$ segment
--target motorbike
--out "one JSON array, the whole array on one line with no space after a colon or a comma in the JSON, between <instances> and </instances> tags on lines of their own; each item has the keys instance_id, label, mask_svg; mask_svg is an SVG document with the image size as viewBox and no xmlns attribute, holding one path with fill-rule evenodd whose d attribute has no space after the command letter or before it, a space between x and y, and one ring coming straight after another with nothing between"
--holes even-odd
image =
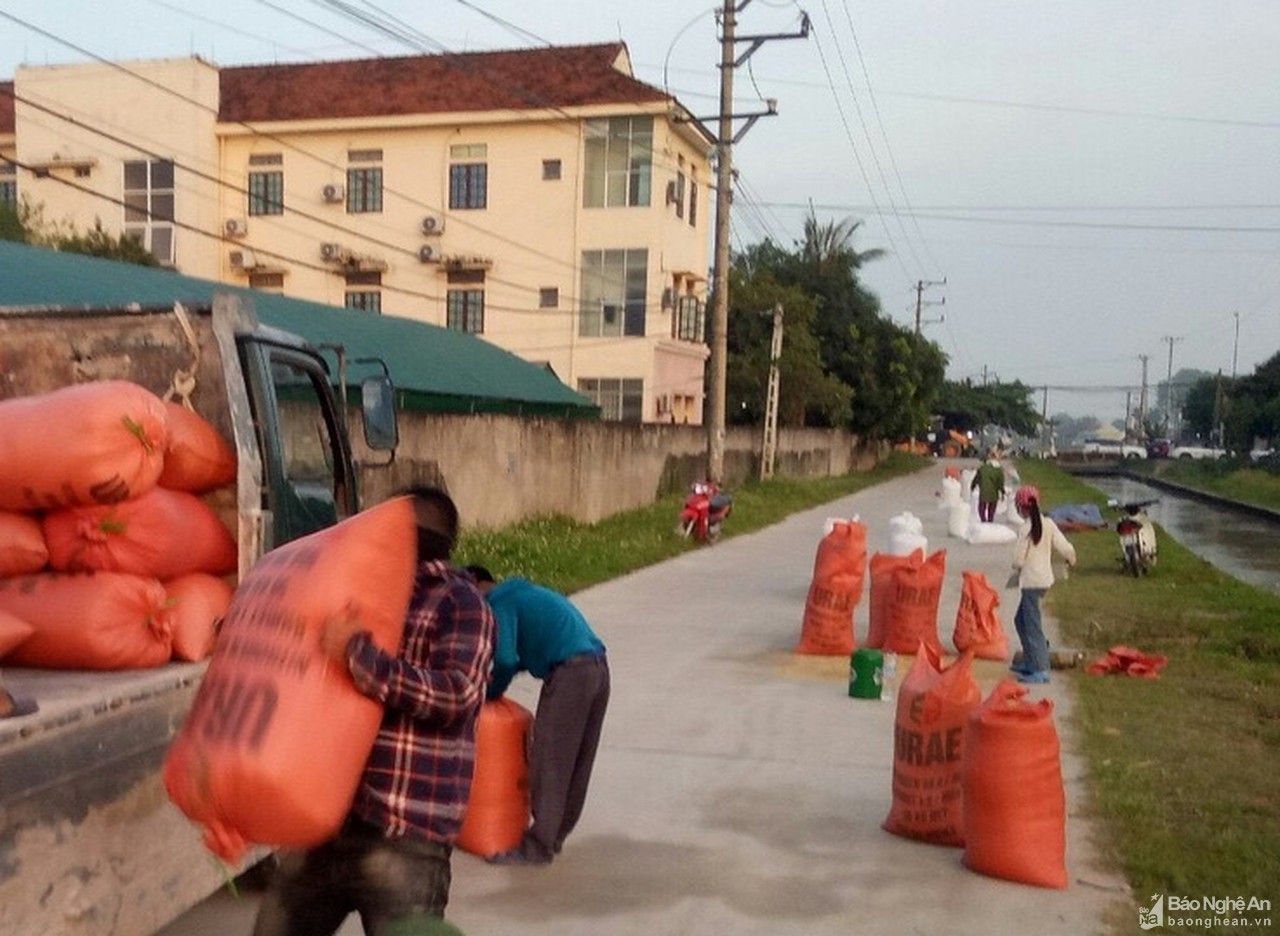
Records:
<instances>
[{"instance_id":1,"label":"motorbike","mask_svg":"<svg viewBox=\"0 0 1280 936\"><path fill-rule=\"evenodd\" d=\"M1145 509L1158 501L1153 499L1122 504L1115 500L1109 501L1109 506L1120 509L1122 515L1116 526L1121 552L1120 560L1126 572L1136 578L1148 574L1157 561L1157 544L1154 524Z\"/></svg>"},{"instance_id":2,"label":"motorbike","mask_svg":"<svg viewBox=\"0 0 1280 936\"><path fill-rule=\"evenodd\" d=\"M729 516L732 510L733 497L711 482L694 482L681 510L677 531L686 538L693 538L700 543L714 543L720 536L724 520Z\"/></svg>"}]
</instances>

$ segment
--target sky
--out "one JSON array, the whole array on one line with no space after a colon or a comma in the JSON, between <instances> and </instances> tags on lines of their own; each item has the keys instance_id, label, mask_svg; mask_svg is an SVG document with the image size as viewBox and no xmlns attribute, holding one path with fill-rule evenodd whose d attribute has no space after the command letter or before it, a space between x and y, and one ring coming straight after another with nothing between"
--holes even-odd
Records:
<instances>
[{"instance_id":1,"label":"sky","mask_svg":"<svg viewBox=\"0 0 1280 936\"><path fill-rule=\"evenodd\" d=\"M1176 337L1174 365L1230 374L1239 312L1238 371L1245 373L1280 349L1280 3L1275 0L996 0L867 2L863 0L752 0L739 15L739 35L794 32L803 7L814 25L810 38L766 43L735 76L739 111L762 110L761 98L777 98L779 116L759 121L734 151L740 189L734 212L735 247L770 236L785 245L797 238L811 202L820 219L859 219L858 248L886 247L890 255L864 268L864 280L893 319L912 323L917 280L947 280L925 294L946 304L925 309L925 331L950 355L949 377L1014 379L1049 388L1049 410L1114 418L1124 411L1125 387L1141 380L1140 354L1150 354L1152 381L1166 373L1169 336ZM173 0L0 0L3 10L109 58L130 59L197 53L221 65L411 53L417 50L346 21L320 0L222 0L217 5ZM380 8L451 51L610 41L626 40L639 78L670 89L698 116L714 115L719 78L714 3L685 0L348 0L353 6ZM0 18L0 77L19 65L79 61L83 56ZM289 10L317 26L287 17L272 6Z\"/></svg>"}]
</instances>

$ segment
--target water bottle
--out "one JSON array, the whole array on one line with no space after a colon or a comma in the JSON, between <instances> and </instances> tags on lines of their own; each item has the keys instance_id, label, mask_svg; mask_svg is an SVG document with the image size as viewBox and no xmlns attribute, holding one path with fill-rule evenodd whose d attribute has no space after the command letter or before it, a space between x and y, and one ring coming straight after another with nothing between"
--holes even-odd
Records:
<instances>
[{"instance_id":1,"label":"water bottle","mask_svg":"<svg viewBox=\"0 0 1280 936\"><path fill-rule=\"evenodd\" d=\"M884 653L881 673L881 701L892 701L894 697L897 660L895 653Z\"/></svg>"}]
</instances>

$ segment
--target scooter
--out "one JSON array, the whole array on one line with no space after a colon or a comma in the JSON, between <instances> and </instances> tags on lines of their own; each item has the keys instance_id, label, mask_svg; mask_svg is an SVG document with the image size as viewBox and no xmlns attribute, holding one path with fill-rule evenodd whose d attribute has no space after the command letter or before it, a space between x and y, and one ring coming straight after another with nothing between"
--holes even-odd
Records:
<instances>
[{"instance_id":1,"label":"scooter","mask_svg":"<svg viewBox=\"0 0 1280 936\"><path fill-rule=\"evenodd\" d=\"M1109 506L1119 508L1123 515L1116 525L1121 551L1120 559L1125 571L1136 578L1148 574L1157 561L1157 543L1154 525L1145 509L1158 501L1153 499L1144 501L1122 504L1114 500L1108 502Z\"/></svg>"},{"instance_id":2,"label":"scooter","mask_svg":"<svg viewBox=\"0 0 1280 936\"><path fill-rule=\"evenodd\" d=\"M686 538L693 538L702 543L715 543L722 531L722 524L732 511L733 497L729 494L721 491L717 485L711 482L694 482L685 500L676 531Z\"/></svg>"}]
</instances>

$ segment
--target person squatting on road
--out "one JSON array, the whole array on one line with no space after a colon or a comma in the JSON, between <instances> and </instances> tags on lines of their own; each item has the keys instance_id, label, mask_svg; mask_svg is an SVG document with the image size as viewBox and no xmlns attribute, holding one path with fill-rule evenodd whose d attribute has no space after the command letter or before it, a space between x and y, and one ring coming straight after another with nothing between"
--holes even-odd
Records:
<instances>
[{"instance_id":1,"label":"person squatting on road","mask_svg":"<svg viewBox=\"0 0 1280 936\"><path fill-rule=\"evenodd\" d=\"M306 852L281 853L279 873L259 912L254 936L330 936L353 910L360 915L366 934L381 934L414 919L443 917L451 880L450 857L467 805L474 768L476 723L489 674L494 638L494 617L471 579L448 564L458 532L458 511L449 496L437 488L412 489L418 528L418 562L415 585L398 654L394 657L378 648L356 618L331 619L320 637L325 654L348 669L359 692L384 704L384 718L345 825L335 838Z\"/></svg>"},{"instance_id":2,"label":"person squatting on road","mask_svg":"<svg viewBox=\"0 0 1280 936\"><path fill-rule=\"evenodd\" d=\"M1016 511L1024 520L1015 545L1013 564L1021 592L1020 602L1015 617L1016 630L1022 645L1023 657L1022 667L1013 667L1019 682L1041 684L1050 682L1050 660L1048 644L1043 631L1041 599L1054 582L1052 559L1054 551L1065 558L1068 566L1075 566L1076 551L1051 518L1041 515L1039 490L1031 485L1018 488L1015 498Z\"/></svg>"},{"instance_id":3,"label":"person squatting on road","mask_svg":"<svg viewBox=\"0 0 1280 936\"><path fill-rule=\"evenodd\" d=\"M466 570L472 573L494 612L497 624L493 677L487 693L490 700L502 696L512 680L521 670L543 680L533 727L530 761L530 789L532 824L518 846L487 859L494 864L549 864L577 823L585 800L610 693L610 675L604 645L581 613L565 596L521 578L509 578L498 584L486 568L473 565Z\"/></svg>"},{"instance_id":4,"label":"person squatting on road","mask_svg":"<svg viewBox=\"0 0 1280 936\"><path fill-rule=\"evenodd\" d=\"M999 460L997 450L993 448L989 450L987 460L979 466L972 481L970 490L978 489L978 510L980 521L987 523L994 522L996 508L1000 498L1005 492L1004 472Z\"/></svg>"}]
</instances>

